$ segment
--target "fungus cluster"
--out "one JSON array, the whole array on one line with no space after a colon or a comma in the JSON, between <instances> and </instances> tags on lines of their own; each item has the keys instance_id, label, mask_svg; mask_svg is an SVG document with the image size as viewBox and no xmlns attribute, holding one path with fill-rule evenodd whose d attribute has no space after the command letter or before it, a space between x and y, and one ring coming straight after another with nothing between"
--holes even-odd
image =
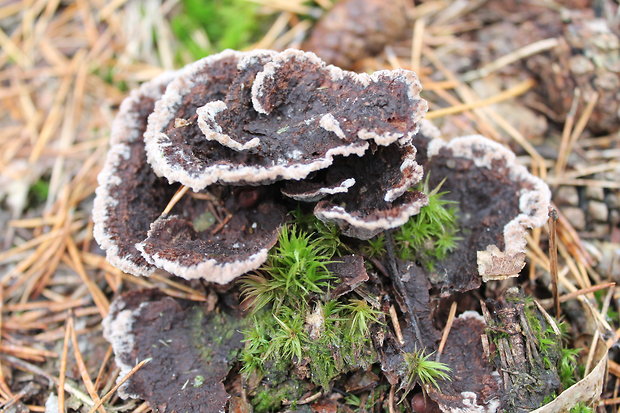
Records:
<instances>
[{"instance_id":1,"label":"fungus cluster","mask_svg":"<svg viewBox=\"0 0 620 413\"><path fill-rule=\"evenodd\" d=\"M421 87L414 73L404 70L380 71L371 75L353 73L326 64L312 53L292 49L280 53L261 50L249 52L226 51L197 61L176 72L164 74L133 92L123 103L112 128L112 146L100 177L94 209L95 236L111 263L132 274L148 275L158 268L187 279L199 278L223 284L263 264L289 211L299 202L312 205L316 218L337 225L343 235L364 240L404 224L428 202L426 194L411 189L427 174L433 184L445 180L445 189L460 206L463 243L428 279L446 290L467 290L479 286L481 275L484 280L517 274L524 264L525 228L544 224L550 195L547 187L515 162L514 153L478 135L444 142L430 124L422 121L427 103L419 97ZM162 213L182 184L193 189L167 214Z\"/></svg>"},{"instance_id":2,"label":"fungus cluster","mask_svg":"<svg viewBox=\"0 0 620 413\"><path fill-rule=\"evenodd\" d=\"M159 269L181 277L225 284L281 253L272 249L293 211L302 205L321 221L337 226L339 236L367 240L407 224L437 193L414 190L424 177L429 187L446 191L446 198L458 205L458 244L430 268L412 258L394 265L392 279L381 280L366 271L362 242L352 241L346 253L325 267L339 282L327 295L332 302L362 289L379 296L379 285L397 278L393 286L418 327L407 321L403 330L406 345L389 333L373 346L385 377L395 385L402 374L403 351L413 352L418 341L431 348L441 335L433 324L429 291L432 285L443 295L477 289L483 281L517 275L524 265L526 228L545 224L551 195L546 185L523 168L509 149L478 135L444 141L435 127L423 118L427 103L419 97L420 85L414 73L403 70L358 74L327 65L311 53L289 50L280 53L262 50L249 52L225 51L163 75L135 90L122 104L112 128L111 147L99 180L94 209L95 237L112 264L129 273L146 276ZM122 389L122 396L141 397L163 410L199 410L197 399L208 393L210 411L222 411L229 396L223 382L243 345L238 330L252 321L237 311L242 305L221 303L219 316L206 305L175 300L153 291L138 291L118 297L104 323L104 333L113 346L119 367L126 373L135 359L154 358L157 362L134 375ZM470 411L497 404L498 384L492 366L482 363L472 375L476 380L463 380L443 392L429 393L446 411ZM467 362L467 354L480 353L478 335L484 323L471 317L455 322L455 329L471 332L446 345L445 356L455 367ZM300 317L302 323L319 326L308 335L319 334L322 319ZM179 199L184 187L192 189ZM461 401L457 395L471 395Z\"/></svg>"},{"instance_id":3,"label":"fungus cluster","mask_svg":"<svg viewBox=\"0 0 620 413\"><path fill-rule=\"evenodd\" d=\"M420 85L414 73L403 70L381 71L371 75L349 72L327 65L311 53L289 50L279 53L268 51L239 52L227 51L202 59L176 72L165 74L134 91L123 103L112 128L112 146L100 177L94 209L95 237L106 253L109 261L124 271L146 276L158 268L187 279L201 278L223 284L261 265L277 239L278 228L285 222L287 206L296 201L315 203L315 215L322 220L337 223L345 235L365 239L403 224L427 202L424 193L407 191L422 178L422 169L415 161L416 148L410 144L426 109L426 102L419 97ZM182 184L194 190L173 208L169 216L161 213Z\"/></svg>"}]
</instances>

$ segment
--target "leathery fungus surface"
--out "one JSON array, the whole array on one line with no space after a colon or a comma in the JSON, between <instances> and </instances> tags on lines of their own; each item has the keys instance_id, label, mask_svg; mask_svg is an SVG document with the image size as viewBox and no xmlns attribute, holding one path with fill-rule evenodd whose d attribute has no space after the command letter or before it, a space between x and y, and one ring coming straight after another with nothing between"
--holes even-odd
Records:
<instances>
[{"instance_id":1,"label":"leathery fungus surface","mask_svg":"<svg viewBox=\"0 0 620 413\"><path fill-rule=\"evenodd\" d=\"M286 212L295 201L324 202L316 207L317 218L339 224L344 234L364 239L403 224L427 202L424 193L407 191L422 178L422 169L415 161L415 149L410 143L426 110L426 102L419 97L420 85L414 73L404 70L382 71L370 75L351 73L325 64L313 54L290 49L280 53L260 50L249 52L226 51L200 60L176 72L165 74L134 91L123 104L112 128L112 145L101 177L94 208L95 236L112 264L135 275L148 275L158 268L187 279L199 278L223 284L261 265L277 238L278 229L286 220ZM182 184L194 189L167 214L161 213Z\"/></svg>"},{"instance_id":2,"label":"leathery fungus surface","mask_svg":"<svg viewBox=\"0 0 620 413\"><path fill-rule=\"evenodd\" d=\"M158 268L186 279L200 278L222 284L260 266L277 240L278 231L297 202L314 205L314 215L322 221L335 224L345 236L365 240L404 224L429 202L426 194L413 189L425 174L434 184L444 180L449 196L459 203L464 238L455 254L443 261L433 281L448 289L465 291L485 280L516 275L523 265L525 228L543 225L550 196L546 186L515 162L514 153L480 136L459 138L447 143L438 138L429 123L419 132L427 102L419 97L421 87L414 72L404 70L380 71L370 75L352 73L324 63L314 54L297 50L236 52L229 50L203 59L147 83L124 100L112 129L111 147L99 181L94 210L95 237L114 266L136 275L148 275ZM164 215L163 210L183 184L193 190Z\"/></svg>"},{"instance_id":3,"label":"leathery fungus surface","mask_svg":"<svg viewBox=\"0 0 620 413\"><path fill-rule=\"evenodd\" d=\"M423 119L427 104L419 95L421 87L414 72L404 70L382 71L370 75L353 73L322 62L316 55L298 50L237 52L230 50L204 58L177 71L166 73L133 91L123 103L112 127L111 147L99 179L93 213L95 238L113 265L126 272L145 277L158 270L184 278L226 284L262 266L297 210L310 211L321 225L334 229L347 250L324 267L337 285L325 295L331 300L350 299L353 292L367 298L389 284L411 315L404 332L411 352L418 341L432 347L440 334L432 323L429 291L432 287L442 295L473 290L488 280L516 276L524 266L526 229L545 224L551 195L545 184L517 163L515 155L505 147L478 135L443 141L435 127ZM214 312L215 305L178 302L153 291L128 293L116 299L104 330L124 371L138 358L162 360L184 392L189 382L208 386L218 411L226 405L229 396L223 382L237 361L235 354L243 345L237 328L248 323L233 286L227 305ZM416 219L436 194L427 189L440 188L457 208L457 243L428 267L413 258L378 272L366 270L368 262L387 268L365 248L386 234L390 235ZM148 368L124 385L122 396L141 397L164 410L185 406L152 382ZM397 381L402 372L404 344L382 331L372 345L385 374ZM443 393L431 397L447 409L464 407L453 395L479 392L481 387L456 384ZM485 364L478 369L487 389L496 390L495 371ZM465 354L448 342L445 357L458 367ZM208 331L216 324L233 325L224 343ZM478 320L458 319L455 329L469 330L485 328ZM495 392L472 401L496 403ZM319 336L323 324L317 315L314 335ZM218 357L205 359L203 344ZM200 392L189 389L197 407ZM410 328L416 317L420 326L416 332ZM174 340L190 335L194 341ZM172 351L187 355L179 359Z\"/></svg>"}]
</instances>

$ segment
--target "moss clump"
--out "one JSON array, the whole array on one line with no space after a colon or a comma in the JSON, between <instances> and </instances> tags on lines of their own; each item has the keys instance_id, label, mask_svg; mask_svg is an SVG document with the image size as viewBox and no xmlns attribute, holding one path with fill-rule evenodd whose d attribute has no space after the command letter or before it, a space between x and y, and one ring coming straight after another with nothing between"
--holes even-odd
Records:
<instances>
[{"instance_id":1,"label":"moss clump","mask_svg":"<svg viewBox=\"0 0 620 413\"><path fill-rule=\"evenodd\" d=\"M446 192L439 192L443 182L431 191L428 187L428 175L426 180L415 189L428 194L428 204L420 209L420 213L412 217L394 233L398 257L403 260L413 261L418 260L429 270L433 270L436 261L444 259L450 251L454 249L459 239L457 235L458 230L457 221L458 216L456 202L445 199Z\"/></svg>"},{"instance_id":2,"label":"moss clump","mask_svg":"<svg viewBox=\"0 0 620 413\"><path fill-rule=\"evenodd\" d=\"M276 387L261 387L250 400L253 406L254 412L259 413L277 411L281 410L284 403L289 404L294 408L294 401L299 399L303 395L304 388L297 380L288 380L281 383Z\"/></svg>"},{"instance_id":3,"label":"moss clump","mask_svg":"<svg viewBox=\"0 0 620 413\"><path fill-rule=\"evenodd\" d=\"M244 278L242 288L246 301L252 307L252 326L243 332L246 345L241 356L243 372L247 374L255 372L266 374L268 369L288 369L302 366L312 382L329 389L331 381L341 373L360 367L366 367L376 360L376 354L372 346L369 333L372 325L378 323L382 314L362 299L354 298L329 299L329 292L337 281L327 268L336 251L323 241L321 236L311 235L294 225L282 229L278 244L270 253L269 259L260 274L251 275Z\"/></svg>"},{"instance_id":4,"label":"moss clump","mask_svg":"<svg viewBox=\"0 0 620 413\"><path fill-rule=\"evenodd\" d=\"M401 389L405 391L402 396L402 400L418 383L424 391L426 387L431 386L439 388L438 380L451 380L450 375L451 369L446 364L428 359L432 354L425 354L424 350L417 350L413 352L404 354L404 361L406 370L405 374L405 378L401 385Z\"/></svg>"},{"instance_id":5,"label":"moss clump","mask_svg":"<svg viewBox=\"0 0 620 413\"><path fill-rule=\"evenodd\" d=\"M532 302L528 300L524 308L526 319L536 338L543 364L545 369L556 369L560 379L562 391L573 385L579 380L580 370L578 366L578 355L582 349L571 349L567 347L568 342L567 325L565 322L555 322L561 333L560 340L552 327L544 320L543 320Z\"/></svg>"},{"instance_id":6,"label":"moss clump","mask_svg":"<svg viewBox=\"0 0 620 413\"><path fill-rule=\"evenodd\" d=\"M43 204L47 200L49 191L49 180L41 178L32 184L29 189L28 194L28 204L30 208L36 207Z\"/></svg>"},{"instance_id":7,"label":"moss clump","mask_svg":"<svg viewBox=\"0 0 620 413\"><path fill-rule=\"evenodd\" d=\"M592 413L594 412L593 408L588 406L585 403L581 402L569 409L569 413Z\"/></svg>"},{"instance_id":8,"label":"moss clump","mask_svg":"<svg viewBox=\"0 0 620 413\"><path fill-rule=\"evenodd\" d=\"M228 48L235 49L243 49L258 39L261 34L267 19L258 13L258 5L246 0L181 0L182 8L180 13L172 18L171 24L173 32L182 45L184 50L190 55L186 57L195 60L205 56Z\"/></svg>"}]
</instances>

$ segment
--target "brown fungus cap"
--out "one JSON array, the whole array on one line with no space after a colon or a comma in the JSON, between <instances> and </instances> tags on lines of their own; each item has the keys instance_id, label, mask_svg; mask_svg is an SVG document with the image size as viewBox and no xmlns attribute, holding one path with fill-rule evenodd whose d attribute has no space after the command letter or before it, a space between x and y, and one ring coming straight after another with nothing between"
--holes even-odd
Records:
<instances>
[{"instance_id":1,"label":"brown fungus cap","mask_svg":"<svg viewBox=\"0 0 620 413\"><path fill-rule=\"evenodd\" d=\"M256 269L266 261L269 249L277 242L280 227L285 219L286 210L281 206L273 203L262 188L222 187L218 197L225 205L228 216L224 219L225 225L217 225L206 200L185 199L182 205L175 207L176 214L168 217L161 217L152 224L146 239L137 245L146 260L156 266L185 279L203 278L207 281L224 284L249 271Z\"/></svg>"},{"instance_id":2,"label":"brown fungus cap","mask_svg":"<svg viewBox=\"0 0 620 413\"><path fill-rule=\"evenodd\" d=\"M98 178L99 183L93 207L94 236L99 245L106 251L108 261L121 270L136 275L148 275L156 269L147 263L134 246L144 239L151 224L159 215L177 188L169 185L165 179L158 178L147 163L142 136L146 128L147 117L152 112L155 102L162 94L167 84L172 80L174 73L166 73L132 92L123 102L111 128L111 146L103 168Z\"/></svg>"},{"instance_id":3,"label":"brown fungus cap","mask_svg":"<svg viewBox=\"0 0 620 413\"><path fill-rule=\"evenodd\" d=\"M168 73L144 85L132 93L123 103L112 127L112 145L101 173L93 210L94 234L99 245L105 250L109 261L121 270L136 275L148 276L158 268L185 278L202 278L212 282L227 283L233 278L259 266L265 261L268 249L276 243L279 226L284 220L284 209L259 196L249 201L256 189L217 188L217 203L229 203L224 208L232 214L217 234L212 234L212 228L204 228L204 219L200 222L211 201L205 200L204 194L188 195L173 208L174 217L160 217L162 212L179 187L178 183L170 186L165 178L158 178L147 163L143 137L148 116L174 74Z\"/></svg>"},{"instance_id":4,"label":"brown fungus cap","mask_svg":"<svg viewBox=\"0 0 620 413\"><path fill-rule=\"evenodd\" d=\"M428 395L431 399L438 403L442 411L465 413L491 413L499 411L501 398L503 393L502 382L498 373L486 355L482 343L481 336L485 334L487 326L482 315L474 311L466 311L454 320L444 350L441 355L441 362L446 364L451 370L451 380L439 379L437 387L428 386Z\"/></svg>"},{"instance_id":5,"label":"brown fungus cap","mask_svg":"<svg viewBox=\"0 0 620 413\"><path fill-rule=\"evenodd\" d=\"M146 137L149 160L156 172L165 176L172 182L177 181L198 190L214 183L261 185L288 179L298 180L306 178L310 173L328 167L336 156L362 155L367 149L370 140L382 145L388 145L398 140L407 140L414 134L426 108L426 102L419 97L420 85L414 73L402 70L383 71L370 75L347 72L333 66L328 66L313 54L294 50L288 50L277 54L262 51L249 52L240 58L234 79L230 81L227 95L220 99L212 99L197 110L198 118L190 118L189 125L174 129L176 133L189 135L180 141L190 142L190 146L197 142L195 121L202 132L199 147L185 149L179 148L162 131L161 114L168 111L165 104L158 104L150 122ZM167 99L168 91L161 101ZM175 88L176 82L168 90Z\"/></svg>"},{"instance_id":6,"label":"brown fungus cap","mask_svg":"<svg viewBox=\"0 0 620 413\"><path fill-rule=\"evenodd\" d=\"M314 213L320 220L337 224L345 235L361 239L368 239L386 230L401 226L427 203L427 196L418 191L407 191L422 178L422 167L415 162L416 148L410 144L396 144L385 147L375 145L362 157L339 158L330 169L338 170L341 175L354 177L356 183L345 193L336 194L318 203L315 208Z\"/></svg>"},{"instance_id":7,"label":"brown fungus cap","mask_svg":"<svg viewBox=\"0 0 620 413\"><path fill-rule=\"evenodd\" d=\"M112 140L114 144L101 177L95 209L95 231L98 241L119 268L137 275L148 275L157 268L188 279L200 278L217 283L225 283L263 264L287 212L281 203L280 191L294 199L313 202L327 196L329 203L316 210L321 219L338 222L346 235L367 238L385 229L401 225L424 204L424 194L404 192L419 180L422 171L415 161L415 148L409 144L426 109L426 103L419 97L420 85L414 73L402 70L383 71L370 75L347 72L324 63L313 54L295 50L238 52L228 50L191 64L174 74L145 85L124 103L118 116ZM175 205L171 215L160 215L179 187L176 181L195 189ZM205 224L204 214L221 207L226 212L215 227ZM267 186L277 180L304 180L311 173L313 177L292 190L289 185ZM238 198L241 192L258 194L252 203ZM373 159L361 158L370 147ZM338 208L348 203L343 219Z\"/></svg>"},{"instance_id":8,"label":"brown fungus cap","mask_svg":"<svg viewBox=\"0 0 620 413\"><path fill-rule=\"evenodd\" d=\"M441 287L444 292L453 290L464 291L479 287L481 281L504 278L518 275L525 263L526 232L528 228L539 227L546 223L550 201L550 191L544 182L530 174L525 167L519 165L513 152L501 145L481 136L469 136L457 138L447 142L437 138L438 132L429 124L425 123L412 141L419 151L418 161L422 163L425 173L429 175L429 184L432 189L443 181L441 191L447 191L446 198L457 202L459 210L458 221L460 240L453 251L443 260L438 262L434 271L428 275L434 284Z\"/></svg>"},{"instance_id":9,"label":"brown fungus cap","mask_svg":"<svg viewBox=\"0 0 620 413\"><path fill-rule=\"evenodd\" d=\"M212 101L224 98L237 73L237 65L243 53L231 50L227 50L202 59L190 64L182 69L179 74L171 83L162 97L156 103L153 113L149 116L147 129L144 136L148 160L156 174L167 178L169 182L181 182L197 191L216 181L211 180L196 182L203 173L205 159L224 159L234 156L235 152L217 143L206 140L197 123L196 109Z\"/></svg>"},{"instance_id":10,"label":"brown fungus cap","mask_svg":"<svg viewBox=\"0 0 620 413\"><path fill-rule=\"evenodd\" d=\"M139 360L152 359L132 375L117 391L122 399L133 398L146 400L155 411L215 413L223 411L230 397L223 383L236 360L236 352L243 347L241 330L246 327L245 320L233 311L220 306L221 312L210 311L207 304L175 299L165 295L158 290L136 290L119 296L111 303L109 315L103 320L103 335L111 343L117 366L121 369L120 376L125 376Z\"/></svg>"}]
</instances>

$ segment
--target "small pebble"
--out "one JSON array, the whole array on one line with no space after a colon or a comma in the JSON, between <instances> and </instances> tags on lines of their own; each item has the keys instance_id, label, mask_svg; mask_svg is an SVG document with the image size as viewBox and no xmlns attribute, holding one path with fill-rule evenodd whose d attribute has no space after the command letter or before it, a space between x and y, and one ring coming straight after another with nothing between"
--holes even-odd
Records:
<instances>
[{"instance_id":1,"label":"small pebble","mask_svg":"<svg viewBox=\"0 0 620 413\"><path fill-rule=\"evenodd\" d=\"M562 205L577 205L579 201L579 196L576 187L572 186L562 186L555 192L554 200L557 204Z\"/></svg>"},{"instance_id":2,"label":"small pebble","mask_svg":"<svg viewBox=\"0 0 620 413\"><path fill-rule=\"evenodd\" d=\"M585 217L585 213L581 208L577 207L565 207L561 210L566 218L576 230L581 231L585 229L586 222Z\"/></svg>"},{"instance_id":3,"label":"small pebble","mask_svg":"<svg viewBox=\"0 0 620 413\"><path fill-rule=\"evenodd\" d=\"M586 186L586 195L589 199L593 199L602 201L603 200L605 195L602 187L592 186Z\"/></svg>"},{"instance_id":4,"label":"small pebble","mask_svg":"<svg viewBox=\"0 0 620 413\"><path fill-rule=\"evenodd\" d=\"M592 201L588 203L588 212L590 217L595 220L605 222L608 218L608 210L607 205L603 202L596 201Z\"/></svg>"}]
</instances>

